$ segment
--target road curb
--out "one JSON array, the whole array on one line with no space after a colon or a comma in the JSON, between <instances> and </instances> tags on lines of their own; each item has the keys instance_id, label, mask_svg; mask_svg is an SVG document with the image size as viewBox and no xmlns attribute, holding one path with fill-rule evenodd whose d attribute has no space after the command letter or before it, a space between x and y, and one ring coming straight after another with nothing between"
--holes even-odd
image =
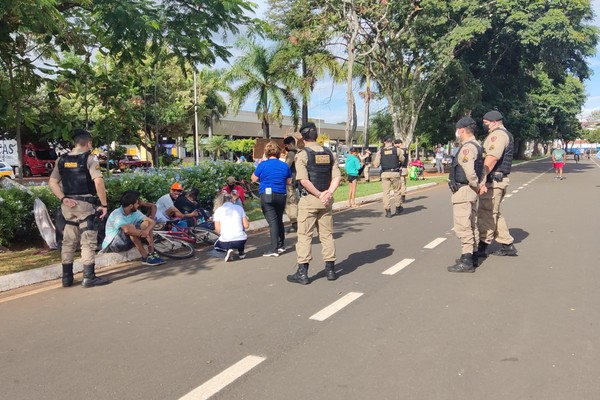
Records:
<instances>
[{"instance_id":1,"label":"road curb","mask_svg":"<svg viewBox=\"0 0 600 400\"><path fill-rule=\"evenodd\" d=\"M0 276L0 293L43 282L61 278L62 274L62 267L60 263L3 276ZM99 270L122 263L142 259L135 248L123 253L116 253L98 254L96 257L96 269ZM356 204L364 204L379 201L382 197L382 193L377 193L372 195L356 198ZM249 231L253 231L263 229L268 227L266 220L262 219L263 220L251 221ZM407 188L407 192L413 191L438 185L433 182ZM335 211L348 208L346 200L334 203L333 208ZM76 260L73 267L74 273L78 273L83 270L83 266L80 260ZM289 222L289 219L284 214L284 222Z\"/></svg>"}]
</instances>

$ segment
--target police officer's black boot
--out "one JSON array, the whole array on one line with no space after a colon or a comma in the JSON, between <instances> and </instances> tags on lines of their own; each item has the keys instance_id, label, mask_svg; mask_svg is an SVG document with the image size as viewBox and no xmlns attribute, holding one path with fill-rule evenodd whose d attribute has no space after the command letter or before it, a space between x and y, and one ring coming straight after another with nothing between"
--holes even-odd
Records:
<instances>
[{"instance_id":1,"label":"police officer's black boot","mask_svg":"<svg viewBox=\"0 0 600 400\"><path fill-rule=\"evenodd\" d=\"M91 264L89 265L83 265L83 277L82 286L87 288L90 287L105 285L112 282L108 279L95 276L95 264Z\"/></svg>"},{"instance_id":2,"label":"police officer's black boot","mask_svg":"<svg viewBox=\"0 0 600 400\"><path fill-rule=\"evenodd\" d=\"M402 203L405 203L406 201L406 197L405 195L401 195L401 199Z\"/></svg>"},{"instance_id":3,"label":"police officer's black boot","mask_svg":"<svg viewBox=\"0 0 600 400\"><path fill-rule=\"evenodd\" d=\"M309 265L309 264L305 263L303 264L298 264L298 268L296 273L293 275L288 275L287 278L288 281L294 283L298 283L303 285L310 284L309 279L307 273Z\"/></svg>"},{"instance_id":4,"label":"police officer's black boot","mask_svg":"<svg viewBox=\"0 0 600 400\"><path fill-rule=\"evenodd\" d=\"M475 271L475 267L473 261L473 255L470 253L460 255L462 256L458 259L456 264L447 268L448 272L467 272L471 273Z\"/></svg>"},{"instance_id":5,"label":"police officer's black boot","mask_svg":"<svg viewBox=\"0 0 600 400\"><path fill-rule=\"evenodd\" d=\"M398 206L397 208L396 206L395 215L399 215L403 212L403 208L402 206Z\"/></svg>"},{"instance_id":6,"label":"police officer's black boot","mask_svg":"<svg viewBox=\"0 0 600 400\"><path fill-rule=\"evenodd\" d=\"M386 209L385 212L385 217L387 218L391 218L392 216L391 211L390 209Z\"/></svg>"},{"instance_id":7,"label":"police officer's black boot","mask_svg":"<svg viewBox=\"0 0 600 400\"><path fill-rule=\"evenodd\" d=\"M506 244L502 244L500 249L495 251L491 254L501 256L515 256L517 255L517 251L513 244L512 243L507 245Z\"/></svg>"},{"instance_id":8,"label":"police officer's black boot","mask_svg":"<svg viewBox=\"0 0 600 400\"><path fill-rule=\"evenodd\" d=\"M326 271L327 280L332 281L333 281L337 279L337 275L335 271L335 262L333 261L326 261L325 267Z\"/></svg>"},{"instance_id":9,"label":"police officer's black boot","mask_svg":"<svg viewBox=\"0 0 600 400\"><path fill-rule=\"evenodd\" d=\"M488 244L484 242L480 241L478 244L478 248L475 254L477 258L487 258L488 255L487 254L486 250L488 246Z\"/></svg>"},{"instance_id":10,"label":"police officer's black boot","mask_svg":"<svg viewBox=\"0 0 600 400\"><path fill-rule=\"evenodd\" d=\"M73 277L73 263L69 263L67 264L62 264L62 286L64 287L68 287L72 286L74 280Z\"/></svg>"}]
</instances>

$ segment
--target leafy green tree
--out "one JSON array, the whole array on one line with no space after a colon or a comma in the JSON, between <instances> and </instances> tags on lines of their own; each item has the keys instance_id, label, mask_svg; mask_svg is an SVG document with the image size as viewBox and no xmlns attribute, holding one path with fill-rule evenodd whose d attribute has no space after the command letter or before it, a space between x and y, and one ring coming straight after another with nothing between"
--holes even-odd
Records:
<instances>
[{"instance_id":1,"label":"leafy green tree","mask_svg":"<svg viewBox=\"0 0 600 400\"><path fill-rule=\"evenodd\" d=\"M208 130L208 136L212 137L213 128L215 122L220 122L220 120L227 112L227 102L219 92L230 91L230 88L224 83L222 78L224 71L205 68L198 72L197 76L198 86L198 101L199 109L198 113L203 125Z\"/></svg>"},{"instance_id":2,"label":"leafy green tree","mask_svg":"<svg viewBox=\"0 0 600 400\"><path fill-rule=\"evenodd\" d=\"M224 79L229 85L239 81L239 85L230 92L230 101L233 112L237 114L244 103L251 98L256 99L256 113L262 124L263 138L270 138L269 126L272 121L276 121L281 125L283 117L283 112L285 105L289 108L293 121L294 126L298 126L298 113L299 105L294 91L300 89L300 81L294 69L283 67L280 61L282 56L282 45L269 48L249 40L243 40L238 44L244 54L236 60L232 66L226 73Z\"/></svg>"},{"instance_id":3,"label":"leafy green tree","mask_svg":"<svg viewBox=\"0 0 600 400\"><path fill-rule=\"evenodd\" d=\"M253 150L254 146L256 142L256 139L250 138L248 139L239 139L228 142L228 148L233 151L243 154L251 154Z\"/></svg>"}]
</instances>

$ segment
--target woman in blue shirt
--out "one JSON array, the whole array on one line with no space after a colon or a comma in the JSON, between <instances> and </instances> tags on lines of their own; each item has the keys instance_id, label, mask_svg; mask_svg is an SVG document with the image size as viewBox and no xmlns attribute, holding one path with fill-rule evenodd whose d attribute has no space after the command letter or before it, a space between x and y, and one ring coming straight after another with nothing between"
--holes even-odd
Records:
<instances>
[{"instance_id":1,"label":"woman in blue shirt","mask_svg":"<svg viewBox=\"0 0 600 400\"><path fill-rule=\"evenodd\" d=\"M356 148L352 148L350 152L345 161L345 168L347 173L349 185L348 206L351 207L357 207L355 201L356 193L356 189L361 167L361 163L357 156L358 152Z\"/></svg>"},{"instance_id":2,"label":"woman in blue shirt","mask_svg":"<svg viewBox=\"0 0 600 400\"><path fill-rule=\"evenodd\" d=\"M292 180L291 170L287 164L279 159L281 152L276 142L269 142L265 147L265 156L267 160L263 161L258 165L251 178L253 182L260 182L259 192L261 201L261 207L270 229L270 248L262 255L267 257L274 256L278 256L285 251L284 243L285 237L283 218L286 202L286 185L291 184Z\"/></svg>"}]
</instances>

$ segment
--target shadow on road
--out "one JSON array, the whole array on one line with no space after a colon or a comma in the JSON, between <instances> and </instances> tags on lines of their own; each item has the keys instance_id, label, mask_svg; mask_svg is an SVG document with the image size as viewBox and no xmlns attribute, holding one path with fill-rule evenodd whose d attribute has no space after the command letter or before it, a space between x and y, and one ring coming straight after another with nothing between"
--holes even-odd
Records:
<instances>
[{"instance_id":1,"label":"shadow on road","mask_svg":"<svg viewBox=\"0 0 600 400\"><path fill-rule=\"evenodd\" d=\"M356 269L365 265L377 263L379 261L393 255L394 249L388 244L379 244L374 249L366 250L350 254L345 260L336 264L336 270L339 271L338 276L341 276L349 274L356 270ZM324 270L322 270L310 279L313 280L323 278L327 275Z\"/></svg>"}]
</instances>

